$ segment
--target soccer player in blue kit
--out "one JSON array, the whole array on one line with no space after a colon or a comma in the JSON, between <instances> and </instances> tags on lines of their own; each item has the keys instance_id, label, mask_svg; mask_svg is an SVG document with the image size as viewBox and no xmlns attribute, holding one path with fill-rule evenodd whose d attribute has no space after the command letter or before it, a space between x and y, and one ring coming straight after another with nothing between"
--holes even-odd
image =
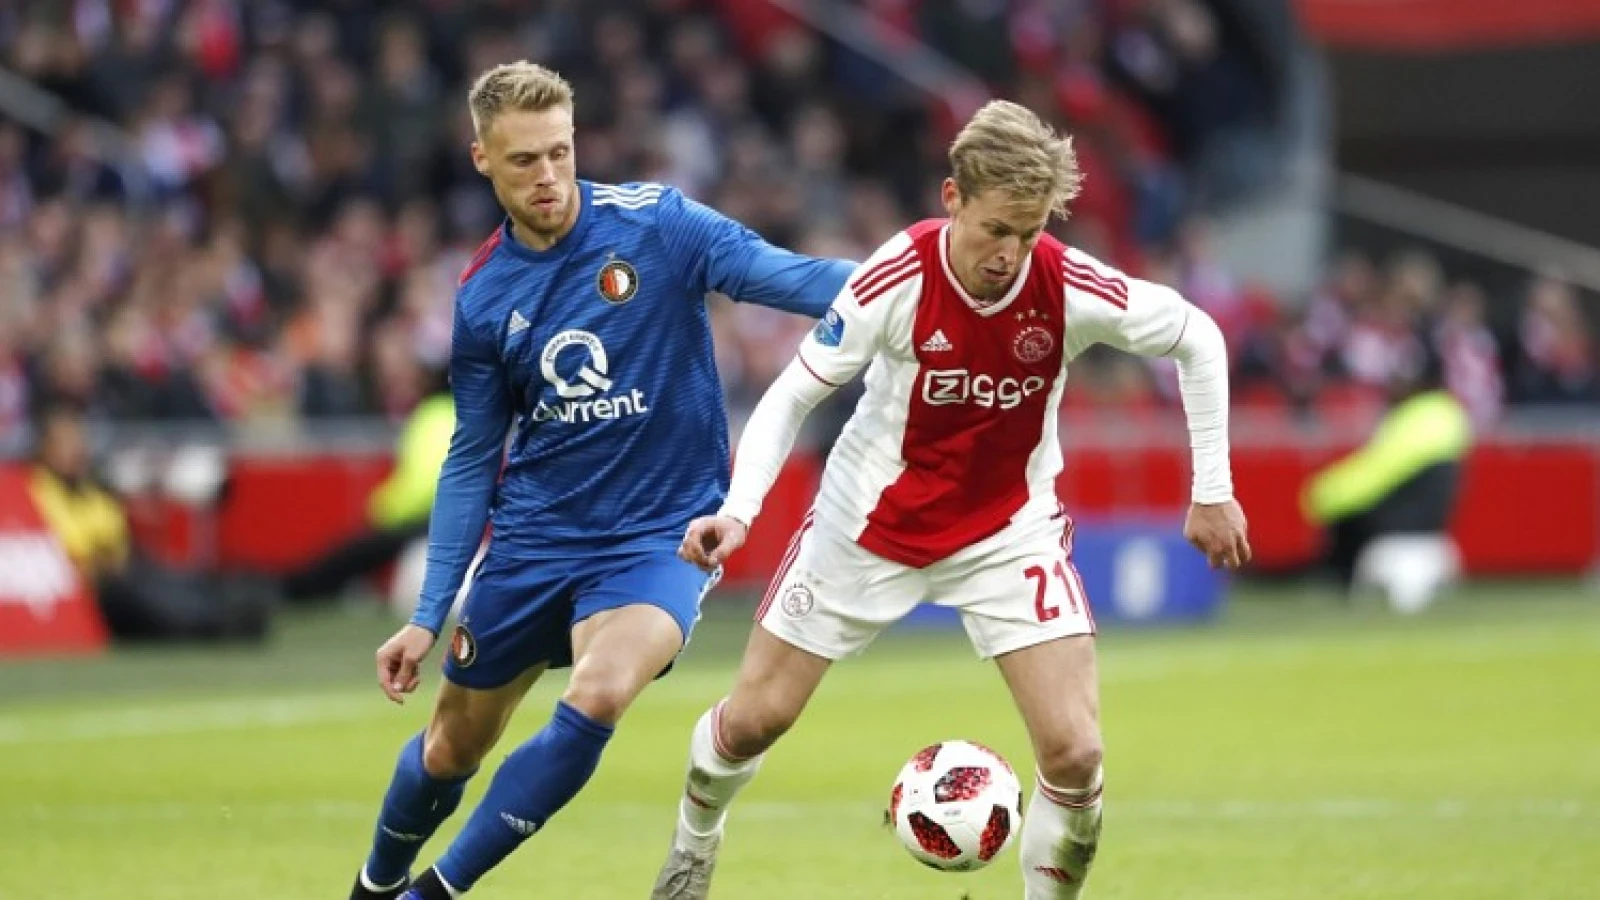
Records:
<instances>
[{"instance_id":1,"label":"soccer player in blue kit","mask_svg":"<svg viewBox=\"0 0 1600 900\"><path fill-rule=\"evenodd\" d=\"M572 90L556 73L525 61L490 69L472 87L473 159L509 216L465 269L457 295L450 369L458 422L442 472L430 528L427 574L415 616L377 652L377 675L387 697L398 703L419 685L419 667L437 639L485 531L492 524L492 540L470 588L444 662L445 677L429 725L404 746L382 806L371 852L352 890L352 899L448 900L467 891L576 795L592 774L618 720L644 687L667 670L687 640L714 577L677 557L686 524L719 508L730 473L727 426L704 298L708 291L820 318L855 267L849 261L810 259L773 247L742 226L660 184L608 186L576 179ZM459 804L465 784L500 737L519 701L544 670L568 666L574 671L548 725L505 757L476 811L438 862L411 882L410 870L423 844Z\"/></svg>"}]
</instances>

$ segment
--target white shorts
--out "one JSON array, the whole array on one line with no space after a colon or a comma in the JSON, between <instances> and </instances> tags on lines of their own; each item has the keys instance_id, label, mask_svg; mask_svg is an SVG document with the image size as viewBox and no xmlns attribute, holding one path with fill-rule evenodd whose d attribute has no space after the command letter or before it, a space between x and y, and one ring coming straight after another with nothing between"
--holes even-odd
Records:
<instances>
[{"instance_id":1,"label":"white shorts","mask_svg":"<svg viewBox=\"0 0 1600 900\"><path fill-rule=\"evenodd\" d=\"M884 559L808 515L795 535L757 613L757 622L782 641L834 661L863 651L882 630L904 617L923 601L958 609L976 653L986 659L1061 637L1095 634L1095 626L1081 579L1071 560L1071 523L1063 517L1027 526L1013 525L942 560L919 569Z\"/></svg>"}]
</instances>

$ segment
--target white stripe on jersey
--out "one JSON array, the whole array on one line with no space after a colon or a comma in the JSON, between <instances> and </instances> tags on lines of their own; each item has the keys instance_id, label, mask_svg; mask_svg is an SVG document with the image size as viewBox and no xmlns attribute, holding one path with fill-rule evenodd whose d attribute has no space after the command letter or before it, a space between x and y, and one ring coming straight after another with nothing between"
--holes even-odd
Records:
<instances>
[{"instance_id":1,"label":"white stripe on jersey","mask_svg":"<svg viewBox=\"0 0 1600 900\"><path fill-rule=\"evenodd\" d=\"M639 187L626 189L608 185L596 185L593 191L592 199L593 205L610 205L630 209L638 209L657 203L663 189L662 185L648 184Z\"/></svg>"},{"instance_id":2,"label":"white stripe on jersey","mask_svg":"<svg viewBox=\"0 0 1600 900\"><path fill-rule=\"evenodd\" d=\"M638 194L663 190L665 186L659 183L649 182L644 182L631 187L613 184L593 183L592 187L595 193L607 193L623 195L630 194Z\"/></svg>"},{"instance_id":3,"label":"white stripe on jersey","mask_svg":"<svg viewBox=\"0 0 1600 900\"><path fill-rule=\"evenodd\" d=\"M660 195L650 195L636 200L628 200L596 196L592 202L592 206L613 206L628 209L640 209L659 203Z\"/></svg>"}]
</instances>

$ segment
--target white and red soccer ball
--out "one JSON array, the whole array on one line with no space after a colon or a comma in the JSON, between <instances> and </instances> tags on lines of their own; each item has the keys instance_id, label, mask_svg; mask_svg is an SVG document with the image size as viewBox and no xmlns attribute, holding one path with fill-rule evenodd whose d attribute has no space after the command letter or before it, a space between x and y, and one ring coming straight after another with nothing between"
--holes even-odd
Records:
<instances>
[{"instance_id":1,"label":"white and red soccer ball","mask_svg":"<svg viewBox=\"0 0 1600 900\"><path fill-rule=\"evenodd\" d=\"M974 871L985 867L1010 845L1022 828L1020 783L1010 765L999 754L974 742L951 740L922 749L903 767L892 788L888 813L901 841L916 860L942 871Z\"/></svg>"}]
</instances>

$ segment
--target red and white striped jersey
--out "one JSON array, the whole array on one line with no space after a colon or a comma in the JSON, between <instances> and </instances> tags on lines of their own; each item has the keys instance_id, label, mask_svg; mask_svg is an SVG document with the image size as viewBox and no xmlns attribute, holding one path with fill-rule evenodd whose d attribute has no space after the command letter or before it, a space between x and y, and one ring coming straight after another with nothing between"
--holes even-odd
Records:
<instances>
[{"instance_id":1,"label":"red and white striped jersey","mask_svg":"<svg viewBox=\"0 0 1600 900\"><path fill-rule=\"evenodd\" d=\"M908 565L922 567L994 534L1011 523L1036 517L1041 523L1059 513L1055 482L1063 464L1056 423L1069 361L1097 342L1146 356L1169 353L1182 339L1192 307L1172 290L1127 276L1046 235L1039 240L1006 295L988 303L975 300L959 284L949 263L949 227L946 220L928 220L897 234L860 267L827 315L801 345L798 361L825 385L842 385L869 363L864 394L826 464L816 507L818 523L840 528L872 553Z\"/></svg>"}]
</instances>

